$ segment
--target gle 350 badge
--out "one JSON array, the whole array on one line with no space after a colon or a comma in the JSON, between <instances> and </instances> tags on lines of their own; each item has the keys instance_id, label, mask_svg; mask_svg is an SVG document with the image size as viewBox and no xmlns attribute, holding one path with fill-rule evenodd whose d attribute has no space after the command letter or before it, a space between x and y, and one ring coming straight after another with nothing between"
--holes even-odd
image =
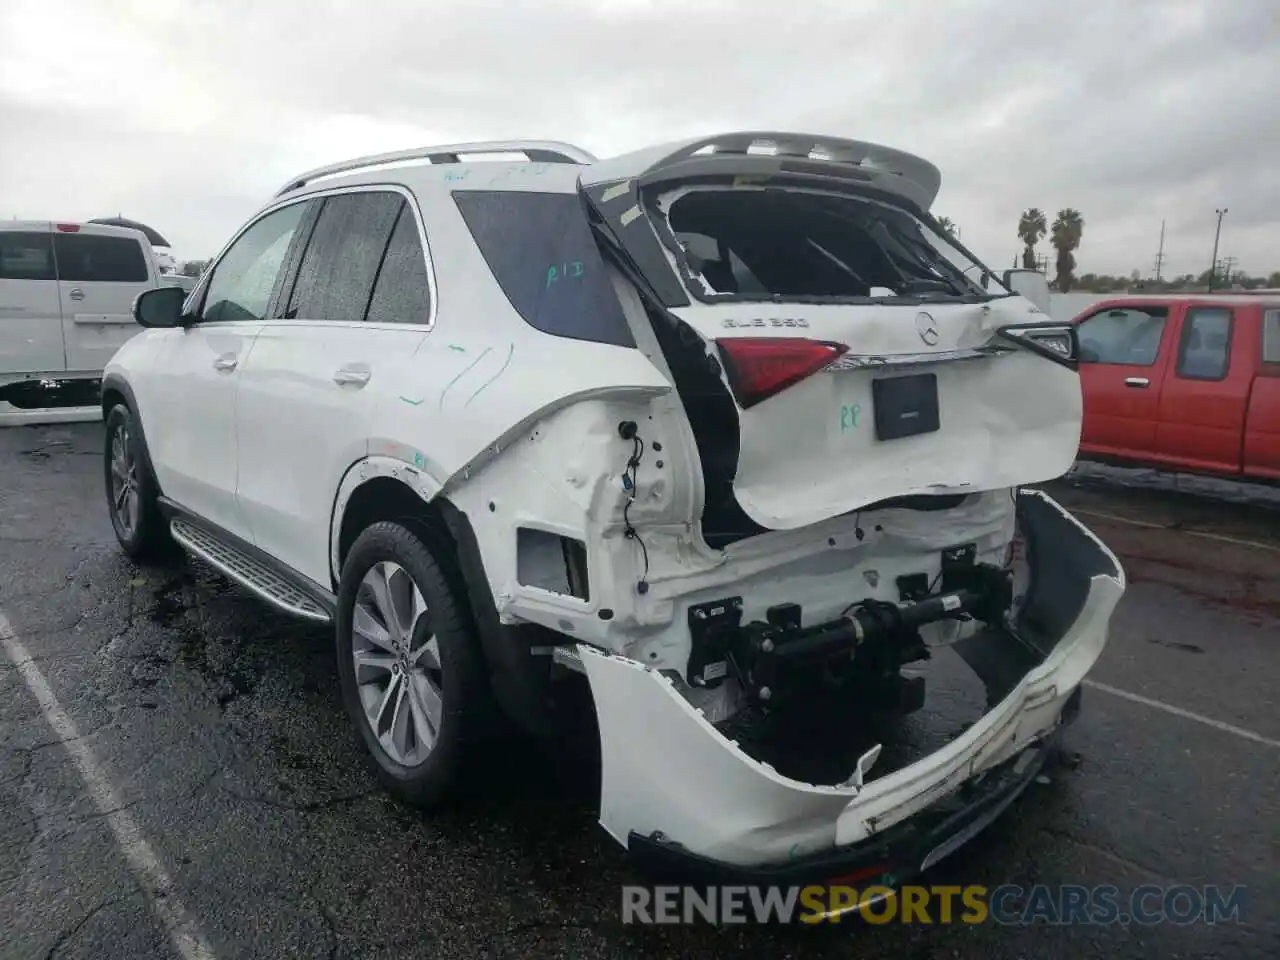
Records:
<instances>
[{"instance_id":1,"label":"gle 350 badge","mask_svg":"<svg viewBox=\"0 0 1280 960\"><path fill-rule=\"evenodd\" d=\"M743 319L726 318L721 322L725 328L809 328L809 322L802 318L757 318Z\"/></svg>"}]
</instances>

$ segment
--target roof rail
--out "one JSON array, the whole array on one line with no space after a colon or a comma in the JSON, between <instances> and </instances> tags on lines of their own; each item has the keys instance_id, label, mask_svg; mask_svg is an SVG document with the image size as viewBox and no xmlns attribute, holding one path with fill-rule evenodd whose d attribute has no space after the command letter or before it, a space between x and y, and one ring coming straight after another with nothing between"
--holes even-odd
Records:
<instances>
[{"instance_id":1,"label":"roof rail","mask_svg":"<svg viewBox=\"0 0 1280 960\"><path fill-rule=\"evenodd\" d=\"M459 163L461 155L489 153L523 153L530 162L579 164L592 164L596 159L592 154L571 144L555 141L526 140L484 141L421 147L381 154L360 157L331 164L308 171L293 178L276 193L277 198L319 178L361 169L414 160L429 160L431 164Z\"/></svg>"}]
</instances>

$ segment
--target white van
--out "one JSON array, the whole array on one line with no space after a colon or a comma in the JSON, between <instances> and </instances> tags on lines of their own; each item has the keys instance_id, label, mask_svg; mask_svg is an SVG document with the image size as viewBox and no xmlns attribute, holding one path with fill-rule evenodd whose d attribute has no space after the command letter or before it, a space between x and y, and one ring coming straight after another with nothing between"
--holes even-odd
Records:
<instances>
[{"instance_id":1,"label":"white van","mask_svg":"<svg viewBox=\"0 0 1280 960\"><path fill-rule=\"evenodd\" d=\"M0 406L7 402L20 408L62 405L66 402L94 403L103 368L118 349L139 331L132 314L133 300L143 291L163 285L155 256L144 235L133 229L97 224L31 221L0 221ZM49 390L50 382L58 383L60 390ZM50 402L50 396L69 399Z\"/></svg>"}]
</instances>

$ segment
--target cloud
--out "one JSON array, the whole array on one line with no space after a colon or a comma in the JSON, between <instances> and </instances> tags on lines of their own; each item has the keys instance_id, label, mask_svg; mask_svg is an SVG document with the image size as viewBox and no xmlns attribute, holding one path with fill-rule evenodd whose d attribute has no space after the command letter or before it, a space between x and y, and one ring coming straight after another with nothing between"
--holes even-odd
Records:
<instances>
[{"instance_id":1,"label":"cloud","mask_svg":"<svg viewBox=\"0 0 1280 960\"><path fill-rule=\"evenodd\" d=\"M333 159L422 143L513 137L569 139L601 156L685 136L731 129L807 130L874 140L921 153L940 165L945 179L936 210L959 222L965 242L997 268L1013 260L1020 209L1076 207L1086 220L1079 270L1122 273L1151 267L1162 220L1167 220L1166 273L1199 272L1209 266L1216 207L1228 206L1220 252L1256 273L1280 269L1280 130L1272 100L1280 78L1280 23L1267 3L1243 0L1069 4L900 0L792 3L650 0L401 3L396 0L189 0L185 2L6 0L0 12L0 215L83 218L119 212L156 224L186 257L208 256L290 175Z\"/></svg>"}]
</instances>

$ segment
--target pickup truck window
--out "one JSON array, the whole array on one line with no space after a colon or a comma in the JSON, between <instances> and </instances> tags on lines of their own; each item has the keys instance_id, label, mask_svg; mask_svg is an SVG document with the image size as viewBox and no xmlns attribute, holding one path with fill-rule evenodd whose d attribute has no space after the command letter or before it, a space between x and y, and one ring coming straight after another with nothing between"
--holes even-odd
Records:
<instances>
[{"instance_id":1,"label":"pickup truck window","mask_svg":"<svg viewBox=\"0 0 1280 960\"><path fill-rule=\"evenodd\" d=\"M1232 312L1229 308L1211 307L1200 307L1189 309L1184 320L1176 370L1178 376L1186 379L1223 380L1227 373L1229 360L1232 326Z\"/></svg>"},{"instance_id":2,"label":"pickup truck window","mask_svg":"<svg viewBox=\"0 0 1280 960\"><path fill-rule=\"evenodd\" d=\"M1109 309L1093 315L1080 322L1077 328L1080 346L1080 358L1083 363L1153 366L1156 361L1168 313L1166 306L1151 306Z\"/></svg>"},{"instance_id":3,"label":"pickup truck window","mask_svg":"<svg viewBox=\"0 0 1280 960\"><path fill-rule=\"evenodd\" d=\"M1264 325L1263 348L1263 361L1267 363L1275 363L1280 364L1280 310L1269 310L1265 312Z\"/></svg>"},{"instance_id":4,"label":"pickup truck window","mask_svg":"<svg viewBox=\"0 0 1280 960\"><path fill-rule=\"evenodd\" d=\"M50 280L56 280L50 235L46 233L32 232L0 232L0 279L19 280Z\"/></svg>"}]
</instances>

